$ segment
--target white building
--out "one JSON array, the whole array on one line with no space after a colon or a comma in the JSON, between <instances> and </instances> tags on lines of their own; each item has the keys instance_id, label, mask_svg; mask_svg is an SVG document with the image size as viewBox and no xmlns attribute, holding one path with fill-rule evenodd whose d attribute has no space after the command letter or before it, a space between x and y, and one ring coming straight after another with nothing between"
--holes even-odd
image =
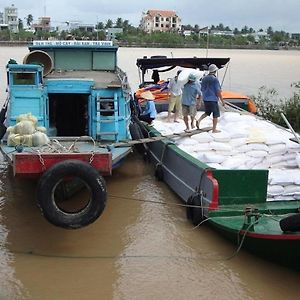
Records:
<instances>
[{"instance_id":1,"label":"white building","mask_svg":"<svg viewBox=\"0 0 300 300\"><path fill-rule=\"evenodd\" d=\"M95 31L95 25L91 24L84 24L80 21L74 20L70 20L72 21L67 21L63 23L59 26L57 28L58 32L64 31L69 32L70 32L73 30L74 30L78 29L82 31L93 32Z\"/></svg>"},{"instance_id":2,"label":"white building","mask_svg":"<svg viewBox=\"0 0 300 300\"><path fill-rule=\"evenodd\" d=\"M165 10L149 10L145 13L144 11L140 24L140 28L144 31L148 33L150 33L156 31L160 31L164 32L171 31L179 31L181 28L181 20L175 11Z\"/></svg>"},{"instance_id":3,"label":"white building","mask_svg":"<svg viewBox=\"0 0 300 300\"><path fill-rule=\"evenodd\" d=\"M13 4L9 7L5 7L4 10L4 23L8 25L8 27L11 32L18 33L18 10Z\"/></svg>"}]
</instances>

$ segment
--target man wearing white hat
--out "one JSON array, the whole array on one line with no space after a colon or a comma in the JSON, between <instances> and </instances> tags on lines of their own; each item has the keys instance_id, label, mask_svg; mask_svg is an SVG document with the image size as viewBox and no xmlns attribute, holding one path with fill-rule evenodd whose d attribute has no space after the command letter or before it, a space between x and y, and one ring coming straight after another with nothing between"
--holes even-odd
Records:
<instances>
[{"instance_id":1,"label":"man wearing white hat","mask_svg":"<svg viewBox=\"0 0 300 300\"><path fill-rule=\"evenodd\" d=\"M220 116L220 112L218 104L219 98L223 105L225 104L221 93L221 87L218 79L216 75L218 68L215 64L210 64L208 70L209 74L202 79L201 86L202 95L204 103L205 111L197 121L196 119L196 125L199 130L199 125L201 120L210 115L213 114L213 125L212 132L214 133L221 132L216 128L217 124L219 116Z\"/></svg>"},{"instance_id":2,"label":"man wearing white hat","mask_svg":"<svg viewBox=\"0 0 300 300\"><path fill-rule=\"evenodd\" d=\"M194 121L197 111L197 106L199 105L201 98L201 86L199 81L194 74L191 73L188 78L188 82L184 85L182 96L182 109L183 119L185 123L186 127L185 131L190 133L190 124L192 130L195 126L194 125ZM190 115L190 123L189 125L189 120L188 118Z\"/></svg>"},{"instance_id":3,"label":"man wearing white hat","mask_svg":"<svg viewBox=\"0 0 300 300\"><path fill-rule=\"evenodd\" d=\"M139 117L139 119L148 123L148 124L152 124L152 122L156 117L157 113L154 101L155 98L153 94L149 91L146 91L140 94L141 98L145 99L146 101L145 109Z\"/></svg>"}]
</instances>

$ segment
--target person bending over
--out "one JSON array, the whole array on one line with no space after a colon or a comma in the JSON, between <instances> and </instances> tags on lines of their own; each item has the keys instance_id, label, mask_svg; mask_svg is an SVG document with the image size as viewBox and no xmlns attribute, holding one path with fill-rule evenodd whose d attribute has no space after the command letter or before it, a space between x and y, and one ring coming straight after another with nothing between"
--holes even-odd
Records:
<instances>
[{"instance_id":1,"label":"person bending over","mask_svg":"<svg viewBox=\"0 0 300 300\"><path fill-rule=\"evenodd\" d=\"M141 93L141 98L145 99L146 101L146 103L145 108L141 114L140 113L139 119L148 123L148 124L152 124L153 121L156 117L157 113L154 101L155 97L154 96L150 91L146 91L146 92Z\"/></svg>"}]
</instances>

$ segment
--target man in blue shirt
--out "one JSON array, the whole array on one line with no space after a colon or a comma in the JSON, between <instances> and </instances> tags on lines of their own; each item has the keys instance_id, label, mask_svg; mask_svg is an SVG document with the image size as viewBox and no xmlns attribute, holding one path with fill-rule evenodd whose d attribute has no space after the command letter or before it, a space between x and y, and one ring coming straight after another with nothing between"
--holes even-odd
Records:
<instances>
[{"instance_id":1,"label":"man in blue shirt","mask_svg":"<svg viewBox=\"0 0 300 300\"><path fill-rule=\"evenodd\" d=\"M197 121L196 119L196 125L199 130L199 125L201 120L208 116L212 113L213 115L213 125L212 132L214 133L221 132L216 129L218 120L220 116L220 112L218 104L218 100L220 99L224 107L225 103L222 97L221 91L221 87L218 79L216 75L218 68L214 63L209 66L209 74L202 79L201 85L201 89L204 103L205 111Z\"/></svg>"},{"instance_id":2,"label":"man in blue shirt","mask_svg":"<svg viewBox=\"0 0 300 300\"><path fill-rule=\"evenodd\" d=\"M148 123L148 124L152 124L152 122L156 117L157 113L154 101L155 97L154 96L150 91L146 91L146 92L141 93L141 97L147 101L145 107L144 111L142 113L139 117L139 119Z\"/></svg>"},{"instance_id":3,"label":"man in blue shirt","mask_svg":"<svg viewBox=\"0 0 300 300\"><path fill-rule=\"evenodd\" d=\"M188 82L184 85L182 96L182 109L183 119L185 123L186 127L185 131L188 132L190 131L190 128L188 120L189 115L191 119L190 123L191 127L192 130L195 126L194 125L194 121L197 111L197 107L200 103L201 97L201 86L199 81L196 81L196 77L195 75L191 73L188 78Z\"/></svg>"}]
</instances>

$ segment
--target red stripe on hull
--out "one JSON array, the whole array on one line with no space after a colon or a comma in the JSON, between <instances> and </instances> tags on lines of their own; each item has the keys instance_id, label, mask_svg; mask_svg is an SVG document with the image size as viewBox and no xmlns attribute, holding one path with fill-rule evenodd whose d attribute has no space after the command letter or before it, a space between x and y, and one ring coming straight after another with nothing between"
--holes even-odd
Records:
<instances>
[{"instance_id":1,"label":"red stripe on hull","mask_svg":"<svg viewBox=\"0 0 300 300\"><path fill-rule=\"evenodd\" d=\"M20 177L37 177L54 165L59 162L71 159L75 159L90 163L91 157L92 159L91 166L98 170L102 175L111 175L112 171L112 153L95 153L93 157L91 153L58 153L44 154L40 155L29 153L19 153L14 155L13 156L12 163L13 167L14 175Z\"/></svg>"},{"instance_id":2,"label":"red stripe on hull","mask_svg":"<svg viewBox=\"0 0 300 300\"><path fill-rule=\"evenodd\" d=\"M211 181L213 185L212 200L209 206L209 210L214 210L218 208L219 190L219 188L218 181L213 177L212 172L211 170L207 170L206 173L208 179L211 180Z\"/></svg>"},{"instance_id":3,"label":"red stripe on hull","mask_svg":"<svg viewBox=\"0 0 300 300\"><path fill-rule=\"evenodd\" d=\"M300 236L299 235L287 234L277 234L279 235L273 234L261 234L249 232L247 232L245 236L250 237L258 239L262 239L277 240L300 240ZM242 236L244 235L246 231L242 230L238 233Z\"/></svg>"}]
</instances>

